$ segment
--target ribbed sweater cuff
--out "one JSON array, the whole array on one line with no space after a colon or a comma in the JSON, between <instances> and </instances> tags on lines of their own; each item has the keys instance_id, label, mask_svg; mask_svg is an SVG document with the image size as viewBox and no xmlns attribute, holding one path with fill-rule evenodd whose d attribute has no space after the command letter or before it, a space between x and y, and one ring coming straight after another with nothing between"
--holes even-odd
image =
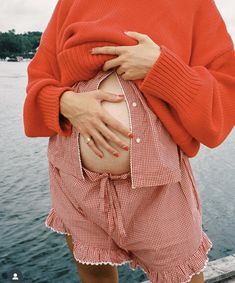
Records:
<instances>
[{"instance_id":1,"label":"ribbed sweater cuff","mask_svg":"<svg viewBox=\"0 0 235 283\"><path fill-rule=\"evenodd\" d=\"M190 104L197 94L202 84L197 73L193 68L188 65L177 55L172 51L162 44L160 47L161 49L160 55L152 67L146 75L140 86L140 90L144 93L148 95L155 96L167 102L172 105L176 108L184 108L185 110L189 109Z\"/></svg>"},{"instance_id":2,"label":"ribbed sweater cuff","mask_svg":"<svg viewBox=\"0 0 235 283\"><path fill-rule=\"evenodd\" d=\"M72 90L72 88L70 87L45 86L41 91L39 96L38 96L40 108L42 109L43 116L46 124L48 128L53 130L59 134L60 135L64 136L68 136L71 134L72 130L72 125L69 120L60 113L60 97L64 92L68 90Z\"/></svg>"}]
</instances>

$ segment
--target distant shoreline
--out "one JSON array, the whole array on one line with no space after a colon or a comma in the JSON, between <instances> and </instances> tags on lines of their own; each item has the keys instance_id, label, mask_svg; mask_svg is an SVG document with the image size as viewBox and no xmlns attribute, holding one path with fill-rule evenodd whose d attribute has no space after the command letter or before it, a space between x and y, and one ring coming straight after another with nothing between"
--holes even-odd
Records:
<instances>
[{"instance_id":1,"label":"distant shoreline","mask_svg":"<svg viewBox=\"0 0 235 283\"><path fill-rule=\"evenodd\" d=\"M9 61L5 59L1 59L0 57L0 62L13 63L29 62L33 59L29 58L23 58L23 60L17 61Z\"/></svg>"},{"instance_id":2,"label":"distant shoreline","mask_svg":"<svg viewBox=\"0 0 235 283\"><path fill-rule=\"evenodd\" d=\"M42 32L36 31L16 34L14 29L13 29L6 32L0 32L0 60L13 61L18 62L23 60L24 59L32 59L34 56L40 43Z\"/></svg>"}]
</instances>

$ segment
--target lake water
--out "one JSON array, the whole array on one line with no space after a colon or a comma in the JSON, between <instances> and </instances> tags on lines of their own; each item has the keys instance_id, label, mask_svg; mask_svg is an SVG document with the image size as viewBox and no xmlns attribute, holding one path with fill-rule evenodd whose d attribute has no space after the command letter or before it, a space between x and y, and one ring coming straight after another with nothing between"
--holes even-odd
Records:
<instances>
[{"instance_id":1,"label":"lake water","mask_svg":"<svg viewBox=\"0 0 235 283\"><path fill-rule=\"evenodd\" d=\"M48 138L29 138L24 135L22 113L25 96L27 62L17 63L0 62L0 161L0 189L1 194L0 203L0 282L5 283L6 273L13 268L17 267L30 282L41 283L74 283L78 281L74 262L65 242L64 236L51 231L45 227L44 222L51 206L49 192L47 161L46 157ZM203 228L213 242L213 247L209 254L209 260L214 260L235 253L235 149L235 134L234 129L220 147L211 149L201 144L200 153L194 158L190 159L201 196L203 209ZM118 267L120 283L138 283L148 278L139 268L133 272L127 264Z\"/></svg>"}]
</instances>

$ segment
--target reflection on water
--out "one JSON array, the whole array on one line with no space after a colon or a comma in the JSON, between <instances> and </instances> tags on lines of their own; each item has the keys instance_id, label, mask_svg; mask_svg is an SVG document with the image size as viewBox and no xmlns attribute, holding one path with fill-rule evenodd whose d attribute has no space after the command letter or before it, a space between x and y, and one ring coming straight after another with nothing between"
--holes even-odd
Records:
<instances>
[{"instance_id":1,"label":"reflection on water","mask_svg":"<svg viewBox=\"0 0 235 283\"><path fill-rule=\"evenodd\" d=\"M0 277L16 266L26 278L31 278L30 282L42 283L46 282L73 283L78 282L74 262L65 242L63 235L52 232L44 226L44 222L51 206L49 192L46 154L48 138L29 138L25 137L23 129L22 111L25 94L27 62L17 63L0 62L0 129L1 133L0 146L1 169L0 176L1 199L0 204L0 220L3 225L0 231L1 242L0 247ZM234 141L235 135L234 130L222 145L214 149L210 149L202 145L199 155L190 160L201 195L203 208L203 227L212 241L214 245L209 254L210 260L235 253L235 222L234 218L235 212L234 202L235 198L235 152ZM139 269L134 272L125 265L118 267L119 271L120 283L137 283L147 279L145 274Z\"/></svg>"}]
</instances>

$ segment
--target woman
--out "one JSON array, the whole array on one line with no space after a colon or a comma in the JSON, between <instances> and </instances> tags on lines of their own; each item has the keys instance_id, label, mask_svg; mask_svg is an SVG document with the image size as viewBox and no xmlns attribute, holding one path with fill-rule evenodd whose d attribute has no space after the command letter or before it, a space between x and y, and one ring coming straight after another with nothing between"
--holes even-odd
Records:
<instances>
[{"instance_id":1,"label":"woman","mask_svg":"<svg viewBox=\"0 0 235 283\"><path fill-rule=\"evenodd\" d=\"M234 125L235 60L233 43L222 18L212 0L177 1L173 3L166 1L133 2L129 1L88 1L60 0L42 37L37 53L29 65L27 95L24 106L24 122L26 135L30 137L37 136L49 137L48 152L52 207L45 224L57 232L65 234L68 245L75 258L79 275L83 282L118 282L117 266L128 261L133 269L140 265L153 283L203 282L203 271L208 260L207 254L213 245L201 227L202 210L198 191L188 158L196 155L201 143L210 147L218 146L228 136ZM116 95L123 94L125 99ZM90 52L95 47L95 53Z\"/></svg>"}]
</instances>

